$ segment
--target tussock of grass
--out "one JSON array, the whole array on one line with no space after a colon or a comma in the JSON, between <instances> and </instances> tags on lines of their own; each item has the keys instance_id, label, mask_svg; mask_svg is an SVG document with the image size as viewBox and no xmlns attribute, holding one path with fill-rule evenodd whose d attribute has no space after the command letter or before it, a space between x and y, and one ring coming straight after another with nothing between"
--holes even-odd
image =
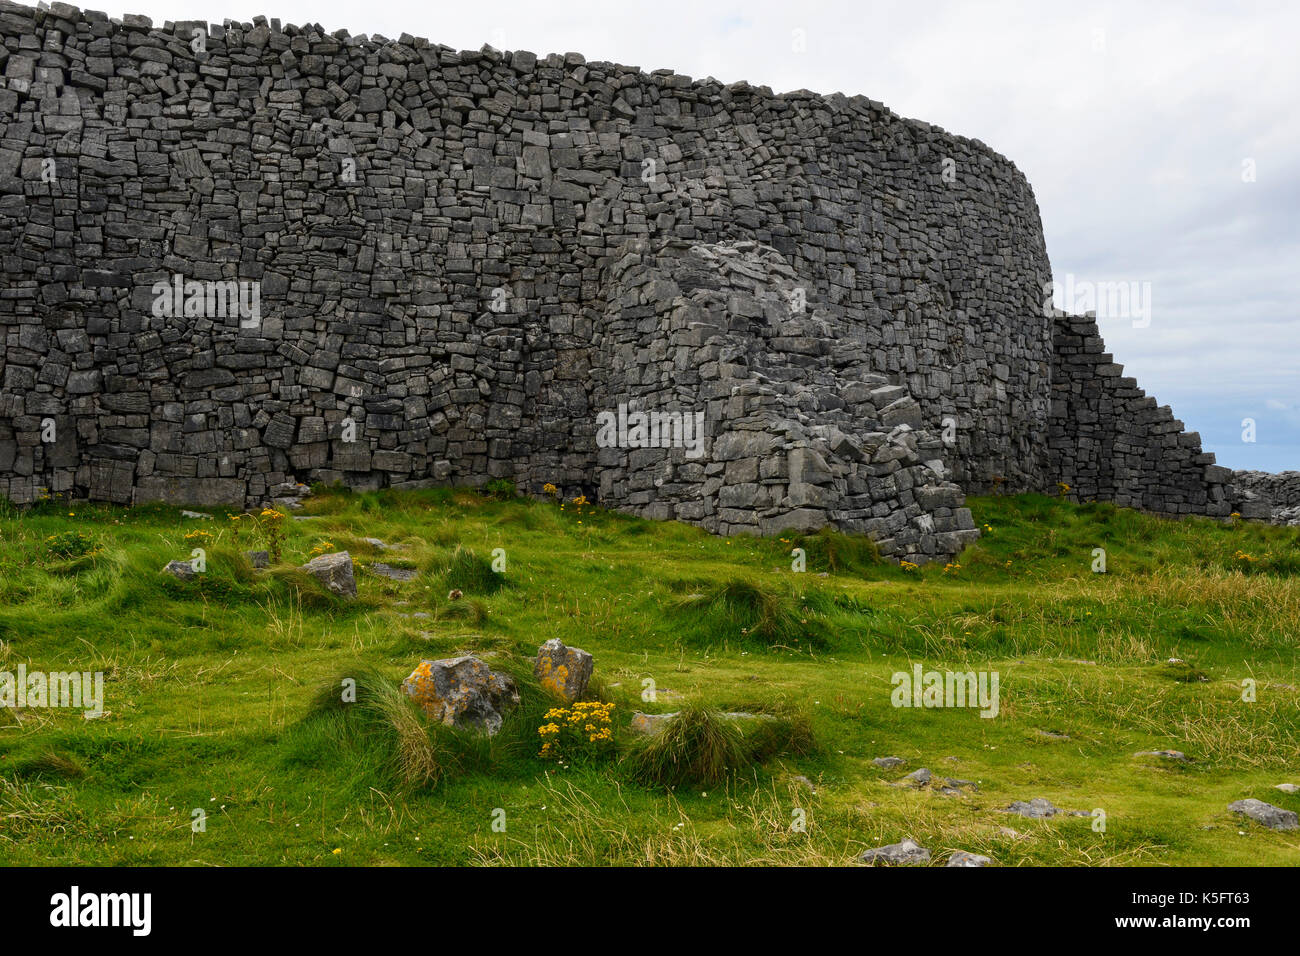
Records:
<instances>
[{"instance_id":1,"label":"tussock of grass","mask_svg":"<svg viewBox=\"0 0 1300 956\"><path fill-rule=\"evenodd\" d=\"M456 746L455 734L450 729L431 724L417 705L401 689L399 684L373 670L361 669L354 674L342 675L317 691L304 722L311 730L326 729L311 742L310 730L306 739L316 747L330 738L335 746L362 750L382 756L381 771L390 781L408 788L432 788L447 774L456 772L465 756L465 748ZM345 701L345 686L355 687L355 701Z\"/></svg>"},{"instance_id":2,"label":"tussock of grass","mask_svg":"<svg viewBox=\"0 0 1300 956\"><path fill-rule=\"evenodd\" d=\"M331 610L352 606L350 602L342 596L331 591L319 580L310 573L297 566L279 565L268 569L267 576L279 586L278 591L283 594L289 594L304 607L316 610Z\"/></svg>"},{"instance_id":3,"label":"tussock of grass","mask_svg":"<svg viewBox=\"0 0 1300 956\"><path fill-rule=\"evenodd\" d=\"M448 557L433 562L429 568L430 573L439 579L448 590L459 589L471 597L495 594L506 585L505 575L493 571L491 560L479 555L472 549L457 545Z\"/></svg>"},{"instance_id":4,"label":"tussock of grass","mask_svg":"<svg viewBox=\"0 0 1300 956\"><path fill-rule=\"evenodd\" d=\"M463 622L481 627L489 620L490 611L487 605L481 600L469 598L463 598L453 601L438 602L436 615L438 620L450 622L454 621Z\"/></svg>"},{"instance_id":5,"label":"tussock of grass","mask_svg":"<svg viewBox=\"0 0 1300 956\"><path fill-rule=\"evenodd\" d=\"M0 820L4 820L4 826L0 828L0 844L7 844L10 850L21 841L39 834L60 834L71 837L81 834L85 828L84 812L75 804L72 792L65 786L52 786L43 782L12 780L0 775Z\"/></svg>"},{"instance_id":6,"label":"tussock of grass","mask_svg":"<svg viewBox=\"0 0 1300 956\"><path fill-rule=\"evenodd\" d=\"M631 751L625 759L625 767L630 777L642 785L670 787L717 784L753 764L753 756L736 721L725 718L722 713L699 704L684 705L662 730Z\"/></svg>"},{"instance_id":7,"label":"tussock of grass","mask_svg":"<svg viewBox=\"0 0 1300 956\"><path fill-rule=\"evenodd\" d=\"M50 751L45 751L30 759L22 761L15 768L18 775L67 779L77 779L86 776L86 769L74 755Z\"/></svg>"},{"instance_id":8,"label":"tussock of grass","mask_svg":"<svg viewBox=\"0 0 1300 956\"><path fill-rule=\"evenodd\" d=\"M860 535L847 535L826 527L812 535L805 535L797 539L797 546L806 550L807 572L852 573L864 573L885 568L886 564L881 557L877 546L870 538Z\"/></svg>"},{"instance_id":9,"label":"tussock of grass","mask_svg":"<svg viewBox=\"0 0 1300 956\"><path fill-rule=\"evenodd\" d=\"M785 702L754 701L742 699L727 702L725 712L754 714L762 718L744 722L740 727L751 761L762 762L775 755L807 756L816 752L818 747L811 718L803 709Z\"/></svg>"},{"instance_id":10,"label":"tussock of grass","mask_svg":"<svg viewBox=\"0 0 1300 956\"><path fill-rule=\"evenodd\" d=\"M703 590L680 597L672 605L678 616L688 627L683 634L705 642L757 643L769 646L814 647L827 643L827 632L821 613L832 603L818 592L802 592L783 583L771 583L745 578L732 578L724 581L706 584Z\"/></svg>"}]
</instances>

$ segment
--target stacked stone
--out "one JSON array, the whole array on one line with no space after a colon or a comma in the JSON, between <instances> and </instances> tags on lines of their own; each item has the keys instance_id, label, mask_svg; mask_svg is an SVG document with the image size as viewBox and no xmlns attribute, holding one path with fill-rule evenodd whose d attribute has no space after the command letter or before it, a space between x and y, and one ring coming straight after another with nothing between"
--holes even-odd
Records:
<instances>
[{"instance_id":1,"label":"stacked stone","mask_svg":"<svg viewBox=\"0 0 1300 956\"><path fill-rule=\"evenodd\" d=\"M1056 313L1055 323L1050 450L1051 469L1077 498L1107 500L1123 506L1168 514L1205 514L1224 517L1232 511L1226 486L1232 472L1215 464L1215 454L1202 452L1199 434L1185 431L1168 406L1158 406L1106 352L1093 314L1075 316Z\"/></svg>"},{"instance_id":2,"label":"stacked stone","mask_svg":"<svg viewBox=\"0 0 1300 956\"><path fill-rule=\"evenodd\" d=\"M556 54L460 52L406 35L394 40L269 21L163 24L56 4L38 10L0 0L0 452L0 495L25 503L48 491L105 500L254 504L293 482L337 481L359 489L510 480L533 491L546 482L639 509L668 507L685 519L768 531L804 506L846 527L871 528L901 554L949 553L936 536L966 531L954 493L913 470L938 459L964 488L1039 489L1078 472L1078 482L1156 510L1219 509L1217 472L1203 470L1196 438L1146 407L1130 380L1094 381L1089 349L1054 357L1053 322L1040 305L1049 270L1033 191L1012 164L982 144L894 114L866 97L785 93ZM712 411L740 415L719 437L771 428L776 409L789 421L760 480L750 481L747 449L691 489L681 469L667 492L598 459L592 411L611 394L659 384L663 368L635 375L636 362L669 362L706 346L660 308L679 294L612 309L631 273L617 268L633 243L655 258L673 240L721 253L733 241L765 248L750 264L799 287L818 312L787 335L744 333L780 390L751 395L721 353L698 377ZM159 312L156 288L180 276L195 283L258 283L258 314ZM871 437L897 414L879 388L906 394L910 446L890 474L874 474L884 447ZM823 450L832 426L857 443L864 461ZM1079 410L1080 422L1051 415L1052 401ZM670 340L644 346L645 329L663 326ZM799 375L814 384L809 405L794 386ZM686 310L710 308L684 289ZM805 339L831 335L829 354Z\"/></svg>"},{"instance_id":3,"label":"stacked stone","mask_svg":"<svg viewBox=\"0 0 1300 956\"><path fill-rule=\"evenodd\" d=\"M946 448L923 425L923 410L904 387L871 370L873 351L855 320L842 307L805 300L804 286L779 251L748 240L705 245L671 241L652 249L645 240L632 244L612 269L595 396L599 411L624 407L654 413L700 414L709 440L695 459L688 447L597 448L600 500L621 502L624 509L652 517L693 522L721 534L807 532L829 525L872 536L886 555L915 563L952 555L978 536L958 486L944 479Z\"/></svg>"},{"instance_id":4,"label":"stacked stone","mask_svg":"<svg viewBox=\"0 0 1300 956\"><path fill-rule=\"evenodd\" d=\"M786 94L557 55L456 51L405 35L397 41L269 22L152 25L143 16L118 19L60 4L39 10L1 3L0 252L9 281L0 302L4 355L0 392L0 492L24 502L46 489L114 500L259 501L273 485L296 480L340 480L359 487L521 478L543 469L568 485L591 483L591 459L571 452L574 413L586 404L593 324L610 260L630 238L755 239L779 249L819 298L854 312L873 347L873 370L905 382L937 426L943 413L961 419L954 473L1033 480L1032 449L1045 432L1046 323L1011 329L1001 317L1024 312L1047 268L1032 191L1012 165L980 144L898 117L866 98ZM153 282L179 274L191 279L260 281L262 323L250 330L231 317L160 318L151 312ZM57 442L38 439L44 419L55 419ZM357 423L358 441L343 441L345 422Z\"/></svg>"},{"instance_id":5,"label":"stacked stone","mask_svg":"<svg viewBox=\"0 0 1300 956\"><path fill-rule=\"evenodd\" d=\"M1271 473L1248 470L1232 471L1230 495L1234 511L1243 517L1267 520L1272 523L1291 526L1300 525L1300 472L1294 471Z\"/></svg>"}]
</instances>

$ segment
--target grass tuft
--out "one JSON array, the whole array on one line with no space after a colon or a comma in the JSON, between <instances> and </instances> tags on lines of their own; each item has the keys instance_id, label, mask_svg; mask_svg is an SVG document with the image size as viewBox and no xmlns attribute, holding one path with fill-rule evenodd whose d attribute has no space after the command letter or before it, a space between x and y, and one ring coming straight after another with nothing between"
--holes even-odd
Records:
<instances>
[{"instance_id":1,"label":"grass tuft","mask_svg":"<svg viewBox=\"0 0 1300 956\"><path fill-rule=\"evenodd\" d=\"M736 721L724 717L721 712L695 702L684 706L662 730L631 751L625 759L625 767L631 778L644 786L676 787L690 785L715 785L753 764L750 750Z\"/></svg>"}]
</instances>

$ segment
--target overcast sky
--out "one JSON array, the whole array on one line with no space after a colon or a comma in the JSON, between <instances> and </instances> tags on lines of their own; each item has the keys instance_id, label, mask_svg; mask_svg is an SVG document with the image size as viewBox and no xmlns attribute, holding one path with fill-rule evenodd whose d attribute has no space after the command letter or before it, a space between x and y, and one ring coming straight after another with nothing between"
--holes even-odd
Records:
<instances>
[{"instance_id":1,"label":"overcast sky","mask_svg":"<svg viewBox=\"0 0 1300 956\"><path fill-rule=\"evenodd\" d=\"M114 0L107 13L146 13L160 26L166 20L250 21L255 14L394 38L405 32L454 47L584 53L587 58L771 87L868 95L898 112L983 141L1015 162L1035 188L1055 277L1075 284L1133 282L1141 308L1098 318L1109 349L1148 392L1173 410L1230 468L1300 469L1300 156L1300 3L950 3L792 0L731 2L659 0L444 2L436 0L265 0ZM1256 421L1256 442L1242 441L1245 418Z\"/></svg>"}]
</instances>

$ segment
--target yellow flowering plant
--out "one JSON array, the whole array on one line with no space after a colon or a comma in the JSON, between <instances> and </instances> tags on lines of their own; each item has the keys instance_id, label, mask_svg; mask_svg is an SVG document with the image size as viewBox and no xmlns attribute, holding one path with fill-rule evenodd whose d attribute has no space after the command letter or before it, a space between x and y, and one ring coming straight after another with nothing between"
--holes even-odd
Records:
<instances>
[{"instance_id":1,"label":"yellow flowering plant","mask_svg":"<svg viewBox=\"0 0 1300 956\"><path fill-rule=\"evenodd\" d=\"M285 515L275 509L263 508L257 515L246 513L228 516L237 539L247 530L254 539L261 539L272 563L276 563L280 560L286 536L283 524Z\"/></svg>"},{"instance_id":2,"label":"yellow flowering plant","mask_svg":"<svg viewBox=\"0 0 1300 956\"><path fill-rule=\"evenodd\" d=\"M555 707L547 711L543 718L545 722L537 729L541 741L540 758L574 760L595 758L608 755L613 750L613 735L612 712L615 704L595 701L579 701L568 707Z\"/></svg>"},{"instance_id":3,"label":"yellow flowering plant","mask_svg":"<svg viewBox=\"0 0 1300 956\"><path fill-rule=\"evenodd\" d=\"M79 530L72 530L48 536L44 542L46 550L51 557L66 559L80 558L99 554L103 549L97 543L93 536Z\"/></svg>"}]
</instances>

